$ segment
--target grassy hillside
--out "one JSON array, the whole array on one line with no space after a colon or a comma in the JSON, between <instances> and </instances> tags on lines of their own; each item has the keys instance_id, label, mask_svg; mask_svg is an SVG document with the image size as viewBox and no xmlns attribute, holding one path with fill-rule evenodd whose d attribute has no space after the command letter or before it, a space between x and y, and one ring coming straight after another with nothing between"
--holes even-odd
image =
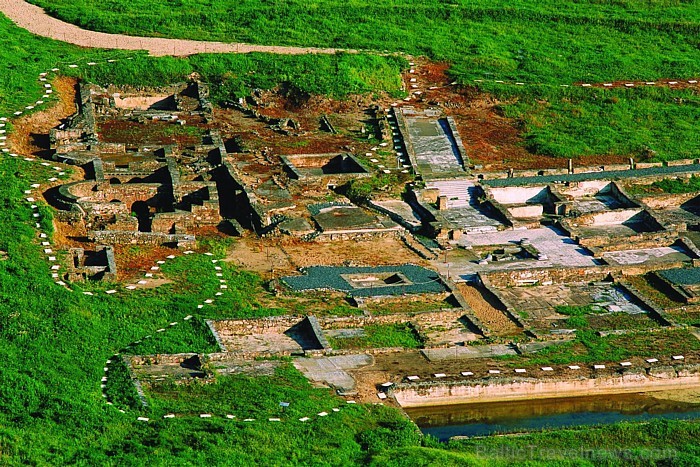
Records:
<instances>
[{"instance_id":1,"label":"grassy hillside","mask_svg":"<svg viewBox=\"0 0 700 467\"><path fill-rule=\"evenodd\" d=\"M454 61L460 74L469 77L495 76L501 79L554 83L584 80L647 79L693 76L700 71L697 36L700 31L700 2L630 0L611 2L592 0L560 2L549 0L538 2L491 0L380 0L376 2L327 0L312 2L293 0L284 2L216 0L204 2L193 0L115 0L108 2L96 0L31 0L62 19L95 30L157 36L275 44L345 47L400 51Z\"/></svg>"},{"instance_id":2,"label":"grassy hillside","mask_svg":"<svg viewBox=\"0 0 700 467\"><path fill-rule=\"evenodd\" d=\"M192 0L115 0L107 3L96 0L31 0L59 17L90 29L133 34L272 44L324 46L399 51L452 62L451 75L460 82L475 85L474 78L528 83L526 87L491 83L479 84L479 88L504 101L501 109L519 125L527 147L531 153L563 157L613 154L634 157L640 160L664 160L700 157L700 142L693 122L700 118L697 90L585 89L561 89L560 84L633 80L687 79L700 77L700 49L696 46L700 27L700 1L659 1L633 0L606 2L595 0L560 2L548 0L542 2L467 0L415 0L367 2L326 1L309 3L297 0L278 2L215 0L204 2Z\"/></svg>"},{"instance_id":3,"label":"grassy hillside","mask_svg":"<svg viewBox=\"0 0 700 467\"><path fill-rule=\"evenodd\" d=\"M212 83L214 99L223 100L245 95L253 88L269 89L287 82L303 92L332 95L341 98L349 94L382 91L399 94L401 86L399 71L407 64L402 58L344 54L334 55L280 56L267 54L229 55L201 55L188 58L149 57L142 53L112 51L86 50L54 41L37 38L23 30L14 27L10 21L0 14L0 61L3 71L0 75L0 114L13 111L35 101L42 93L40 84L36 79L39 73L58 66L62 73L75 75L101 83L152 85L185 80L193 73L197 73L206 81ZM84 64L88 62L128 57L133 59L108 67L83 67L72 69L66 66L73 63Z\"/></svg>"}]
</instances>

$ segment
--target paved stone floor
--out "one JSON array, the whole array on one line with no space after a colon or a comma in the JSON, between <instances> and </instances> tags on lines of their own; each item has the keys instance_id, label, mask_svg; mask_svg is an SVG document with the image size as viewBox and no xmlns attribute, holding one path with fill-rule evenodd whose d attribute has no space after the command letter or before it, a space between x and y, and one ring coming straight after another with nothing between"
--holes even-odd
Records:
<instances>
[{"instance_id":1,"label":"paved stone floor","mask_svg":"<svg viewBox=\"0 0 700 467\"><path fill-rule=\"evenodd\" d=\"M372 355L362 354L356 355L348 355L327 357L307 358L298 358L294 360L294 366L306 376L310 380L323 385L329 385L337 390L342 395L352 395L356 390L356 383L354 379L346 370L358 369L372 364L374 362Z\"/></svg>"},{"instance_id":2,"label":"paved stone floor","mask_svg":"<svg viewBox=\"0 0 700 467\"><path fill-rule=\"evenodd\" d=\"M445 130L445 125L440 124L443 120L423 118L410 118L406 118L410 138L416 155L419 173L426 175L436 175L442 173L464 172L462 166L455 149L451 137Z\"/></svg>"},{"instance_id":3,"label":"paved stone floor","mask_svg":"<svg viewBox=\"0 0 700 467\"><path fill-rule=\"evenodd\" d=\"M659 263L681 261L690 261L691 259L686 250L677 246L666 247L643 249L618 251L608 252L603 255L604 260L610 259L616 263L625 265L646 263L649 262Z\"/></svg>"},{"instance_id":4,"label":"paved stone floor","mask_svg":"<svg viewBox=\"0 0 700 467\"><path fill-rule=\"evenodd\" d=\"M646 312L632 301L631 297L617 286L611 284L571 285L558 284L554 285L529 287L518 287L499 289L499 293L507 299L514 307L527 311L529 318L535 320L558 319L566 318L555 311L557 306L584 306L594 304L602 311L617 312L625 312L631 314L641 314Z\"/></svg>"},{"instance_id":5,"label":"paved stone floor","mask_svg":"<svg viewBox=\"0 0 700 467\"><path fill-rule=\"evenodd\" d=\"M460 245L470 244L474 246L491 245L518 244L522 238L528 238L532 245L541 253L546 255L546 260L529 259L517 261L492 262L486 265L480 265L475 261L453 255L446 264L443 257L438 261L432 263L441 273L446 274L449 268L451 277L460 276L464 279L468 279L476 273L482 271L491 271L507 269L521 269L537 267L581 267L597 265L597 261L593 257L586 249L578 245L571 239L553 227L545 227L537 229L510 230L494 232L464 235L459 240Z\"/></svg>"}]
</instances>

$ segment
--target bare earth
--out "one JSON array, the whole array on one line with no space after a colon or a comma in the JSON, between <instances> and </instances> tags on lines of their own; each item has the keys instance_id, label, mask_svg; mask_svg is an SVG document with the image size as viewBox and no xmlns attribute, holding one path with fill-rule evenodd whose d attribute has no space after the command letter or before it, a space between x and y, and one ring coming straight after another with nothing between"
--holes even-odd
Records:
<instances>
[{"instance_id":1,"label":"bare earth","mask_svg":"<svg viewBox=\"0 0 700 467\"><path fill-rule=\"evenodd\" d=\"M457 288L476 315L490 330L498 335L514 335L523 332L513 321L506 316L502 309L496 308L496 304L488 301L481 291L475 287L464 283L458 283Z\"/></svg>"},{"instance_id":2,"label":"bare earth","mask_svg":"<svg viewBox=\"0 0 700 467\"><path fill-rule=\"evenodd\" d=\"M364 266L392 265L409 263L416 264L426 264L420 258L406 247L400 240L392 238L379 238L366 241L337 241L325 243L315 243L290 240L283 243L282 248L288 256L293 265L297 267L305 267L322 265L327 266L337 266L349 263L353 265Z\"/></svg>"},{"instance_id":3,"label":"bare earth","mask_svg":"<svg viewBox=\"0 0 700 467\"><path fill-rule=\"evenodd\" d=\"M170 55L177 56L184 56L201 53L240 53L261 52L292 55L305 54L334 54L339 51L357 53L353 50L328 48L296 47L253 45L241 43L228 43L142 37L103 33L85 30L47 15L42 8L30 4L22 0L0 0L0 11L19 26L37 35L62 41L83 47L111 49L136 50L147 50L151 55L158 56Z\"/></svg>"},{"instance_id":4,"label":"bare earth","mask_svg":"<svg viewBox=\"0 0 700 467\"><path fill-rule=\"evenodd\" d=\"M75 78L58 76L51 83L55 93L59 100L54 104L42 111L23 116L13 121L14 129L8 139L9 144L14 152L24 155L31 155L39 157L45 157L49 151L48 135L50 130L60 124L62 120L76 112L75 97L76 92L75 88L76 82Z\"/></svg>"},{"instance_id":5,"label":"bare earth","mask_svg":"<svg viewBox=\"0 0 700 467\"><path fill-rule=\"evenodd\" d=\"M381 238L364 241L339 241L324 243L305 242L294 239L271 241L261 240L244 237L237 241L225 261L230 261L245 269L254 271L268 278L293 273L297 268L322 265L329 266L338 266L348 264L362 266L392 265L409 263L413 264L426 265L426 262L409 250L400 240L392 238Z\"/></svg>"}]
</instances>

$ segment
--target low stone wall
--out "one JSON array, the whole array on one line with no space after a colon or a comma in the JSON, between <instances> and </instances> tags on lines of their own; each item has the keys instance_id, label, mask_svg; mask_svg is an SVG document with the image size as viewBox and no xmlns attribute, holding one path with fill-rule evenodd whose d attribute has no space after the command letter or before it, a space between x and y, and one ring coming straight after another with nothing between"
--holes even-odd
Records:
<instances>
[{"instance_id":1,"label":"low stone wall","mask_svg":"<svg viewBox=\"0 0 700 467\"><path fill-rule=\"evenodd\" d=\"M700 164L695 164L696 160L684 160L665 166L661 163L637 163L635 169L630 169L628 165L620 166L604 166L605 171L598 167L574 168L574 174L568 174L567 169L549 169L537 171L513 171L511 175L507 172L477 172L477 176L486 184L493 186L521 186L606 179L643 179L647 183L683 174L700 172Z\"/></svg>"},{"instance_id":2,"label":"low stone wall","mask_svg":"<svg viewBox=\"0 0 700 467\"><path fill-rule=\"evenodd\" d=\"M613 164L598 166L573 167L573 173L600 173L601 177L605 176L605 172L618 171L626 171L632 169L644 169L664 167L693 165L698 164L698 159L681 159L673 161L644 163L642 162L635 162L632 167L628 164ZM524 170L517 170L498 172L485 172L482 174L485 179L498 179L512 177L531 177L557 175L564 175L569 173L566 167L560 168L552 168L540 170L536 169Z\"/></svg>"},{"instance_id":3,"label":"low stone wall","mask_svg":"<svg viewBox=\"0 0 700 467\"><path fill-rule=\"evenodd\" d=\"M324 352L324 355L329 356L354 355L362 354L371 355L380 355L398 353L403 353L407 350L403 347L385 347L383 348L369 348L361 350L351 349L334 349Z\"/></svg>"},{"instance_id":4,"label":"low stone wall","mask_svg":"<svg viewBox=\"0 0 700 467\"><path fill-rule=\"evenodd\" d=\"M97 251L103 251L105 256L106 263L106 268L103 275L102 280L108 281L112 281L116 280L117 276L117 267L115 258L114 247L107 245L102 245L97 247Z\"/></svg>"},{"instance_id":5,"label":"low stone wall","mask_svg":"<svg viewBox=\"0 0 700 467\"><path fill-rule=\"evenodd\" d=\"M403 143L411 165L415 172L418 167L415 150L410 137L408 137L409 133L406 120L400 108L395 107L391 109L391 114L395 119L397 123L397 128L400 135L400 138Z\"/></svg>"},{"instance_id":6,"label":"low stone wall","mask_svg":"<svg viewBox=\"0 0 700 467\"><path fill-rule=\"evenodd\" d=\"M532 268L528 269L495 271L486 273L482 272L478 274L481 281L486 287L497 287L501 288L510 287L514 287L533 284L545 285L563 283L585 283L604 280L612 271L611 267L599 266L593 266L589 267L565 268Z\"/></svg>"},{"instance_id":7,"label":"low stone wall","mask_svg":"<svg viewBox=\"0 0 700 467\"><path fill-rule=\"evenodd\" d=\"M669 208L677 209L681 205L694 198L699 197L697 192L692 193L676 194L662 194L646 195L638 197L639 200L650 208L661 210Z\"/></svg>"},{"instance_id":8,"label":"low stone wall","mask_svg":"<svg viewBox=\"0 0 700 467\"><path fill-rule=\"evenodd\" d=\"M628 248L640 249L655 248L672 245L676 242L678 233L674 231L665 231L663 232L656 232L642 233L624 238L614 237L604 235L582 238L574 237L580 245L588 249L593 253L594 257L601 257L603 253Z\"/></svg>"},{"instance_id":9,"label":"low stone wall","mask_svg":"<svg viewBox=\"0 0 700 467\"><path fill-rule=\"evenodd\" d=\"M407 234L400 237L402 241L406 247L422 258L428 260L434 260L438 259L438 255L432 251L428 249L423 245L419 242L413 238L411 234Z\"/></svg>"},{"instance_id":10,"label":"low stone wall","mask_svg":"<svg viewBox=\"0 0 700 467\"><path fill-rule=\"evenodd\" d=\"M398 213L373 202L371 199L367 203L367 207L387 216L392 220L407 230L411 232L415 232L419 231L422 225L416 225L410 221L406 219Z\"/></svg>"},{"instance_id":11,"label":"low stone wall","mask_svg":"<svg viewBox=\"0 0 700 467\"><path fill-rule=\"evenodd\" d=\"M157 213L153 216L151 226L152 231L165 234L173 231L173 226L180 230L186 230L200 226L211 225L216 225L220 223L222 219L219 213L218 203L214 201L204 201L202 205L191 205L191 211L184 211L180 210L173 212L169 212Z\"/></svg>"},{"instance_id":12,"label":"low stone wall","mask_svg":"<svg viewBox=\"0 0 700 467\"><path fill-rule=\"evenodd\" d=\"M176 244L178 248L194 248L196 245L196 239L194 235L180 234L166 234L150 232L126 231L106 230L100 231L92 231L88 232L88 236L89 240L97 243L112 244L138 244L153 245Z\"/></svg>"},{"instance_id":13,"label":"low stone wall","mask_svg":"<svg viewBox=\"0 0 700 467\"><path fill-rule=\"evenodd\" d=\"M282 334L290 328L298 324L306 318L304 316L288 315L289 316L270 317L255 319L227 320L222 320L212 321L213 327L217 333L225 333L233 335L246 335L264 333L275 333Z\"/></svg>"},{"instance_id":14,"label":"low stone wall","mask_svg":"<svg viewBox=\"0 0 700 467\"><path fill-rule=\"evenodd\" d=\"M315 238L318 242L326 242L347 241L351 240L356 241L362 241L380 238L399 238L406 233L406 229L400 226L390 229L364 230L332 231L324 231L319 233Z\"/></svg>"},{"instance_id":15,"label":"low stone wall","mask_svg":"<svg viewBox=\"0 0 700 467\"><path fill-rule=\"evenodd\" d=\"M659 274L657 271L650 275L650 280L656 288L661 291L671 299L683 302L687 304L692 304L700 301L695 293L691 290L686 289L684 286L674 284Z\"/></svg>"},{"instance_id":16,"label":"low stone wall","mask_svg":"<svg viewBox=\"0 0 700 467\"><path fill-rule=\"evenodd\" d=\"M315 316L307 316L306 320L305 320L308 324L312 333L316 339L323 350L330 350L331 347L324 334L320 324Z\"/></svg>"},{"instance_id":17,"label":"low stone wall","mask_svg":"<svg viewBox=\"0 0 700 467\"><path fill-rule=\"evenodd\" d=\"M604 375L599 377L551 380L515 377L497 380L406 383L396 384L389 392L402 407L434 406L478 402L499 401L523 399L542 399L569 396L577 396L674 389L680 386L700 386L700 365L683 365L681 366L664 366L648 369L633 369L620 372L614 375Z\"/></svg>"},{"instance_id":18,"label":"low stone wall","mask_svg":"<svg viewBox=\"0 0 700 467\"><path fill-rule=\"evenodd\" d=\"M505 205L533 203L541 203L546 201L550 191L546 185L541 186L517 187L492 188L484 190L489 194L498 202Z\"/></svg>"},{"instance_id":19,"label":"low stone wall","mask_svg":"<svg viewBox=\"0 0 700 467\"><path fill-rule=\"evenodd\" d=\"M452 293L455 299L465 314L465 318L469 320L474 327L479 330L484 337L490 337L490 332L487 326L484 325L476 315L473 310L466 301L455 284L451 279L445 279L445 284Z\"/></svg>"},{"instance_id":20,"label":"low stone wall","mask_svg":"<svg viewBox=\"0 0 700 467\"><path fill-rule=\"evenodd\" d=\"M462 165L465 171L468 171L470 163L467 153L464 149L464 145L456 125L454 118L450 116L444 117L447 122L449 127L462 163Z\"/></svg>"},{"instance_id":21,"label":"low stone wall","mask_svg":"<svg viewBox=\"0 0 700 467\"><path fill-rule=\"evenodd\" d=\"M120 358L128 373L130 379L137 393L138 398L140 403L143 408L148 407L148 403L145 396L140 380L136 376L133 370L132 361L133 360L123 354Z\"/></svg>"},{"instance_id":22,"label":"low stone wall","mask_svg":"<svg viewBox=\"0 0 700 467\"><path fill-rule=\"evenodd\" d=\"M683 263L645 264L645 263L629 265L607 265L567 268L563 269L555 268L534 268L508 271L508 270L477 273L482 284L490 289L494 287L499 288L514 287L538 284L539 285L564 284L587 283L606 280L609 276L620 277L642 275L652 271L682 267Z\"/></svg>"},{"instance_id":23,"label":"low stone wall","mask_svg":"<svg viewBox=\"0 0 700 467\"><path fill-rule=\"evenodd\" d=\"M507 207L494 199L491 195L487 195L487 196L483 202L484 205L494 213L498 221L508 228L515 226L517 222Z\"/></svg>"},{"instance_id":24,"label":"low stone wall","mask_svg":"<svg viewBox=\"0 0 700 467\"><path fill-rule=\"evenodd\" d=\"M130 363L132 367L151 365L176 364L180 364L198 355L197 353L182 353L178 354L164 354L142 355L134 356L130 357Z\"/></svg>"},{"instance_id":25,"label":"low stone wall","mask_svg":"<svg viewBox=\"0 0 700 467\"><path fill-rule=\"evenodd\" d=\"M216 342L221 352L227 352L227 349L223 343L218 332L217 331L215 325L215 321L211 320L205 320L205 323L210 331Z\"/></svg>"}]
</instances>

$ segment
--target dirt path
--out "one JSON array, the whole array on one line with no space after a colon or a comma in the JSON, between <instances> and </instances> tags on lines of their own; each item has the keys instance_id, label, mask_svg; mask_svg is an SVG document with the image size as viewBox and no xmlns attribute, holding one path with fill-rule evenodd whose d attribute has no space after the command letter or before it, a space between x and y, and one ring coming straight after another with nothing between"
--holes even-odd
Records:
<instances>
[{"instance_id":1,"label":"dirt path","mask_svg":"<svg viewBox=\"0 0 700 467\"><path fill-rule=\"evenodd\" d=\"M142 37L103 33L85 30L47 15L42 8L30 4L22 0L0 0L0 11L13 21L17 25L37 35L62 41L83 47L111 49L136 50L147 50L151 55L158 56L170 55L181 56L202 53L240 53L261 52L292 55L305 54L333 54L340 51L354 53L358 51L346 49L255 45L240 43L227 43L158 38Z\"/></svg>"}]
</instances>

